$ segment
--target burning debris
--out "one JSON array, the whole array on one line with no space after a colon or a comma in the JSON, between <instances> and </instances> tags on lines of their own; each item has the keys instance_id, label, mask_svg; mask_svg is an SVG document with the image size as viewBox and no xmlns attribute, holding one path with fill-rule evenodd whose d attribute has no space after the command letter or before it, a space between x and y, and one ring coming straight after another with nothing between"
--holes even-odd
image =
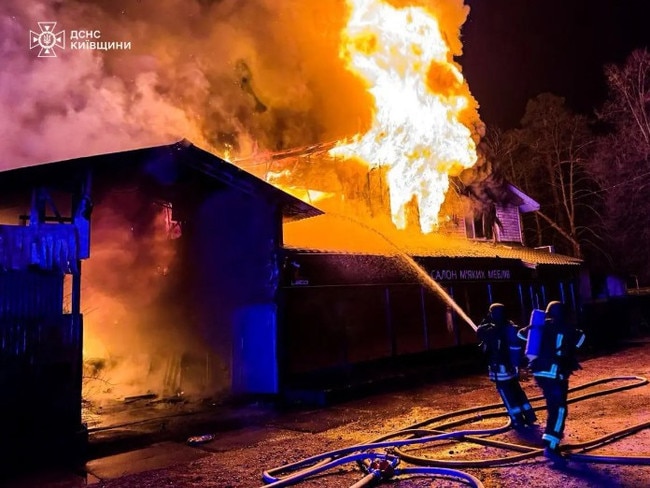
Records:
<instances>
[{"instance_id":1,"label":"burning debris","mask_svg":"<svg viewBox=\"0 0 650 488\"><path fill-rule=\"evenodd\" d=\"M461 55L460 29L470 11L462 0L394 2L371 0L316 2L257 0L249 2L215 1L180 2L82 1L33 3L11 0L0 23L0 33L5 41L5 65L11 67L0 74L0 107L16 116L1 123L3 164L19 166L157 144L185 137L216 154L225 154L237 164L310 203L369 222L391 220L391 226L431 234L453 213L445 199L451 182L463 182L467 169L477 163L477 143L483 132L476 103L454 57ZM149 222L132 226L133 217L99 210L94 217L93 258L84 271L85 357L103 359L102 378L111 370L114 376L107 380L113 395L120 384L126 396L148 390L150 380L158 393L167 376L167 363L183 354L184 338L180 318L152 312L161 280L170 280L175 249L162 229L164 214L144 209ZM55 18L60 29L101 29L102 34L132 43L130 51L62 51L57 59L35 59L23 42L35 21ZM463 183L461 195L483 198L480 182ZM144 249L137 249L131 243L136 232L142 232ZM134 354L133 344L147 344ZM124 331L116 342L115 331Z\"/></svg>"}]
</instances>

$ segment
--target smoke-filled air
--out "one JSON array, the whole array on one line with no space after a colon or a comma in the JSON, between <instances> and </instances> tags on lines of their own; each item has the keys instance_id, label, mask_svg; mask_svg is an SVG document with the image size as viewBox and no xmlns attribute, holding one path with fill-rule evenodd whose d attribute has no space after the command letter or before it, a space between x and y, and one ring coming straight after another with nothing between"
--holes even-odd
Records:
<instances>
[{"instance_id":1,"label":"smoke-filled air","mask_svg":"<svg viewBox=\"0 0 650 488\"><path fill-rule=\"evenodd\" d=\"M1 4L2 67L0 82L2 169L175 141L183 137L214 152L249 157L255 150L274 150L340 138L354 133L369 117L370 104L362 83L348 71L338 57L340 31L345 21L346 5L341 1L316 2L256 0L243 2L236 0L52 1L10 0ZM38 21L57 21L56 29L101 31L101 41L131 42L130 50L70 50L71 39L67 39L68 48L59 52L57 58L40 58L29 47L29 31L38 29Z\"/></svg>"},{"instance_id":2,"label":"smoke-filled air","mask_svg":"<svg viewBox=\"0 0 650 488\"><path fill-rule=\"evenodd\" d=\"M235 159L244 159L262 151L275 151L352 137L369 129L376 109L373 95L367 91L369 81L349 70L341 52L344 33L351 11L363 8L341 0L320 2L256 0L141 0L47 1L13 0L2 2L1 25L3 69L0 73L0 100L3 116L1 131L2 169L168 142L182 138ZM70 49L60 50L56 58L38 58L28 43L29 31L38 29L38 21L57 21L56 29L101 31L101 41L131 42L129 50ZM434 35L449 43L442 56L446 62L461 54L459 32L469 10L461 0L433 0L419 2L437 21L440 31ZM455 85L469 95L462 80L454 80L453 64L438 67L440 59L433 66L419 68L428 72L430 89L448 92ZM478 118L473 100L470 104L463 122L470 128ZM407 2L389 2L396 7L404 7ZM411 41L411 49L423 49ZM381 3L358 1L362 4Z\"/></svg>"},{"instance_id":3,"label":"smoke-filled air","mask_svg":"<svg viewBox=\"0 0 650 488\"><path fill-rule=\"evenodd\" d=\"M482 130L477 105L455 59L462 54L461 29L470 11L462 0L136 0L4 0L0 7L0 41L2 60L0 82L0 170L175 142L184 138L325 209L341 211L340 200L348 201L347 214L375 214L382 208L397 229L405 228L411 219L423 234L436 229L450 178L477 163L476 149ZM85 357L99 357L98 365L106 368L107 360L132 351L130 361L147 363L159 382L161 371L154 371L152 358L169 343L180 344L178 332L164 333L137 326L147 318L128 316L133 303L150 303L161 275L149 274L172 258L165 241L133 239L132 224L106 206L93 221L93 247L86 271L82 301L86 317ZM30 32L39 30L39 22L56 22L56 29L68 33L65 48L56 47L56 57L38 57L38 46L30 48ZM92 41L128 43L129 49L74 49L72 31L101 32L101 37ZM111 277L111 270L128 268L146 284L121 295ZM161 250L160 266L145 259L148 269L138 273L137 244ZM134 393L150 389L141 374L140 383L127 391ZM360 182L366 182L372 202L360 197ZM114 327L129 333L113 334ZM354 203L364 202L361 213ZM138 298L136 289L148 294Z\"/></svg>"}]
</instances>

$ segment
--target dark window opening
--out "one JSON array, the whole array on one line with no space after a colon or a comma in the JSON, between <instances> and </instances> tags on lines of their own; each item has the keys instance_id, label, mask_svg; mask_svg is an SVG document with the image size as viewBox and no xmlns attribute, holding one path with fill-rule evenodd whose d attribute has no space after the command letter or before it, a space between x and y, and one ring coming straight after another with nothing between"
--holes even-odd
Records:
<instances>
[{"instance_id":1,"label":"dark window opening","mask_svg":"<svg viewBox=\"0 0 650 488\"><path fill-rule=\"evenodd\" d=\"M498 231L503 230L503 226L497 215L496 207L493 203L487 210L475 210L472 215L466 218L466 233L467 237L472 239L499 240L498 235Z\"/></svg>"},{"instance_id":2,"label":"dark window opening","mask_svg":"<svg viewBox=\"0 0 650 488\"><path fill-rule=\"evenodd\" d=\"M482 214L474 215L469 217L465 220L466 224L466 234L468 238L473 239L491 239L493 235L492 231L485 224L485 216Z\"/></svg>"}]
</instances>

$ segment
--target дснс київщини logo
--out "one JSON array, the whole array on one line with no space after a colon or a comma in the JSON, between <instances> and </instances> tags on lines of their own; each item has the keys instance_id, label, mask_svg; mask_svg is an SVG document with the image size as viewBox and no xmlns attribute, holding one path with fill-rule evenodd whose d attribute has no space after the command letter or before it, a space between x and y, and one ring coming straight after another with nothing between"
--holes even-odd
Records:
<instances>
[{"instance_id":1,"label":"\u0434\u0441\u043d\u0441 \u043a\u0438\u0457\u0432\u0449\u0438\u043d\u0438 logo","mask_svg":"<svg viewBox=\"0 0 650 488\"><path fill-rule=\"evenodd\" d=\"M131 50L131 41L124 41L106 40L102 38L102 32L98 29L87 29L71 29L67 31L69 35L69 44L68 49L72 51L77 50L102 52L112 50ZM66 49L66 31L55 32L56 22L38 22L40 32L30 31L30 50L40 47L38 57L58 57L55 48Z\"/></svg>"},{"instance_id":2,"label":"\u0434\u0441\u043d\u0441 \u043a\u0438\u0457\u0432\u0449\u0438\u043d\u0438 logo","mask_svg":"<svg viewBox=\"0 0 650 488\"><path fill-rule=\"evenodd\" d=\"M56 22L38 22L41 32L30 31L30 50L40 46L38 57L56 57L55 47L65 49L65 31L61 31L57 33L54 32Z\"/></svg>"}]
</instances>

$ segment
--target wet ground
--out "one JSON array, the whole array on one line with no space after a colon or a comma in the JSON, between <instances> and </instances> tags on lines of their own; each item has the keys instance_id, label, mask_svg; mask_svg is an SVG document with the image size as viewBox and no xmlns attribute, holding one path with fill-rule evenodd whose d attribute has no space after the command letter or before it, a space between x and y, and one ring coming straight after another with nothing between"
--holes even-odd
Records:
<instances>
[{"instance_id":1,"label":"wet ground","mask_svg":"<svg viewBox=\"0 0 650 488\"><path fill-rule=\"evenodd\" d=\"M229 409L197 408L193 410L177 405L134 405L123 413L123 428L91 431L90 460L76 471L64 470L36 473L37 461L33 473L7 482L7 488L70 487L93 486L107 488L139 487L253 488L264 486L262 473L266 470L325 452L363 443L450 412L498 403L496 390L483 374L473 374L450 380L420 385L348 401L325 408L279 412L267 403L248 404ZM578 462L570 458L565 466L557 466L534 450L540 446L540 427L519 432L508 429L489 438L533 450L529 459L496 466L472 467L473 461L502 458L516 454L512 449L457 441L410 445L401 449L406 455L443 462L458 461L457 468L475 477L486 487L641 487L650 486L650 465L633 464L625 465L611 462L617 456L650 458L650 428L605 444L588 453L605 456L610 462ZM578 444L640 424L650 424L650 384L578 401L570 405L564 444ZM637 340L611 353L584 360L582 369L571 378L571 386L575 387L596 380L626 377L573 393L572 397L621 386L633 386L636 377L650 377L650 340ZM331 488L350 487L365 475L355 463L348 463L302 481L295 486ZM427 476L400 475L384 482L388 487L444 487L467 486L455 479ZM472 428L497 428L507 423L505 417L470 414L472 422L445 430ZM522 383L531 398L540 394L532 378L523 378ZM188 445L188 437L209 434L207 441ZM542 425L546 416L542 408L537 414ZM440 423L424 425L429 429L440 428ZM145 412L150 420L139 422ZM402 461L399 467L409 467L410 463ZM544 407L542 401L535 401L534 406Z\"/></svg>"}]
</instances>

